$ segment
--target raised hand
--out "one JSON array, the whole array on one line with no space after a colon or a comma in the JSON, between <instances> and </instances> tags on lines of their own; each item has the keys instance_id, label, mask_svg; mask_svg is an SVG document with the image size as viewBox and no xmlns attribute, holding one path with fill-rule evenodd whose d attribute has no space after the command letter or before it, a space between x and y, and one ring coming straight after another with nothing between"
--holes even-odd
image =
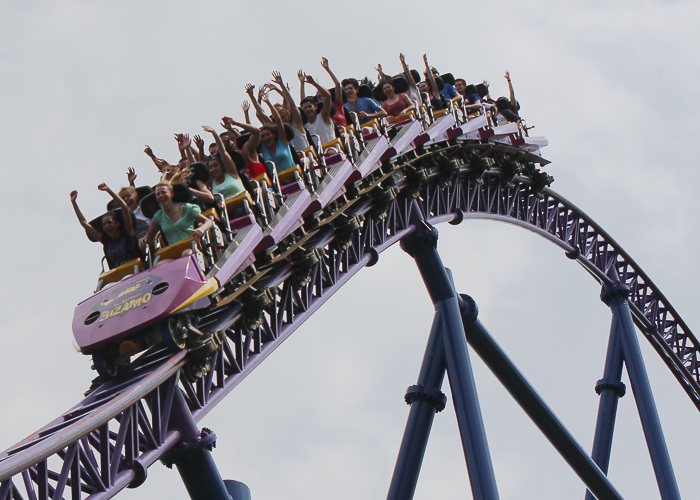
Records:
<instances>
[{"instance_id":1,"label":"raised hand","mask_svg":"<svg viewBox=\"0 0 700 500\"><path fill-rule=\"evenodd\" d=\"M424 54L423 57L423 59L427 68L429 68L428 57L427 59L427 54Z\"/></svg>"},{"instance_id":2,"label":"raised hand","mask_svg":"<svg viewBox=\"0 0 700 500\"><path fill-rule=\"evenodd\" d=\"M216 133L215 129L209 126L203 126L201 127L205 130L204 131L214 134Z\"/></svg>"},{"instance_id":3,"label":"raised hand","mask_svg":"<svg viewBox=\"0 0 700 500\"><path fill-rule=\"evenodd\" d=\"M253 99L254 93L255 85L250 84L246 84L245 89L247 94Z\"/></svg>"},{"instance_id":4,"label":"raised hand","mask_svg":"<svg viewBox=\"0 0 700 500\"><path fill-rule=\"evenodd\" d=\"M326 70L329 70L329 63L327 58L323 57L322 58L321 63L322 67Z\"/></svg>"},{"instance_id":5,"label":"raised hand","mask_svg":"<svg viewBox=\"0 0 700 500\"><path fill-rule=\"evenodd\" d=\"M310 75L306 75L305 77L305 81L311 84L311 85L315 85L316 84L314 78Z\"/></svg>"},{"instance_id":6,"label":"raised hand","mask_svg":"<svg viewBox=\"0 0 700 500\"><path fill-rule=\"evenodd\" d=\"M305 81L305 73L300 69L297 74L298 78L301 83L304 83Z\"/></svg>"},{"instance_id":7,"label":"raised hand","mask_svg":"<svg viewBox=\"0 0 700 500\"><path fill-rule=\"evenodd\" d=\"M251 106L249 102L244 100L241 106L244 113L248 113L250 109Z\"/></svg>"},{"instance_id":8,"label":"raised hand","mask_svg":"<svg viewBox=\"0 0 700 500\"><path fill-rule=\"evenodd\" d=\"M384 73L383 72L381 64L378 64L376 68L375 68L376 70L380 75Z\"/></svg>"},{"instance_id":9,"label":"raised hand","mask_svg":"<svg viewBox=\"0 0 700 500\"><path fill-rule=\"evenodd\" d=\"M96 187L101 191L109 191L109 187L105 184L107 183L101 183Z\"/></svg>"},{"instance_id":10,"label":"raised hand","mask_svg":"<svg viewBox=\"0 0 700 500\"><path fill-rule=\"evenodd\" d=\"M191 146L191 141L189 135L190 134L181 134L181 140L179 143L179 148L182 152Z\"/></svg>"},{"instance_id":11,"label":"raised hand","mask_svg":"<svg viewBox=\"0 0 700 500\"><path fill-rule=\"evenodd\" d=\"M282 95L282 92L280 88L275 85L271 83L267 83L266 85L266 89L272 91L274 91L281 95Z\"/></svg>"},{"instance_id":12,"label":"raised hand","mask_svg":"<svg viewBox=\"0 0 700 500\"><path fill-rule=\"evenodd\" d=\"M284 84L280 72L276 71L274 71L272 72L273 80L274 82L281 86Z\"/></svg>"},{"instance_id":13,"label":"raised hand","mask_svg":"<svg viewBox=\"0 0 700 500\"><path fill-rule=\"evenodd\" d=\"M146 145L144 151L149 157L154 158L155 155L150 147L151 146Z\"/></svg>"},{"instance_id":14,"label":"raised hand","mask_svg":"<svg viewBox=\"0 0 700 500\"><path fill-rule=\"evenodd\" d=\"M70 196L71 202L75 203L77 199L78 195L78 191L77 190L73 190L70 194Z\"/></svg>"},{"instance_id":15,"label":"raised hand","mask_svg":"<svg viewBox=\"0 0 700 500\"><path fill-rule=\"evenodd\" d=\"M262 101L263 101L269 105L270 104L269 99L269 94L267 93L265 93L261 95Z\"/></svg>"},{"instance_id":16,"label":"raised hand","mask_svg":"<svg viewBox=\"0 0 700 500\"><path fill-rule=\"evenodd\" d=\"M510 75L508 70L506 70L504 76L510 83Z\"/></svg>"},{"instance_id":17,"label":"raised hand","mask_svg":"<svg viewBox=\"0 0 700 500\"><path fill-rule=\"evenodd\" d=\"M205 144L204 140L198 135L195 135L194 137L194 141L197 148L200 152L203 152L203 147L204 149Z\"/></svg>"},{"instance_id":18,"label":"raised hand","mask_svg":"<svg viewBox=\"0 0 700 500\"><path fill-rule=\"evenodd\" d=\"M137 177L137 175L134 168L130 167L127 170L127 177L130 185L133 185Z\"/></svg>"},{"instance_id":19,"label":"raised hand","mask_svg":"<svg viewBox=\"0 0 700 500\"><path fill-rule=\"evenodd\" d=\"M400 53L399 57L400 61L403 64L401 65L405 65L405 57L403 53Z\"/></svg>"},{"instance_id":20,"label":"raised hand","mask_svg":"<svg viewBox=\"0 0 700 500\"><path fill-rule=\"evenodd\" d=\"M261 85L258 91L258 102L260 102L260 100L264 100L264 96L266 96L268 92L266 85Z\"/></svg>"},{"instance_id":21,"label":"raised hand","mask_svg":"<svg viewBox=\"0 0 700 500\"><path fill-rule=\"evenodd\" d=\"M154 161L157 165L160 171L161 170L162 171L168 164L166 160L157 158L154 158Z\"/></svg>"}]
</instances>

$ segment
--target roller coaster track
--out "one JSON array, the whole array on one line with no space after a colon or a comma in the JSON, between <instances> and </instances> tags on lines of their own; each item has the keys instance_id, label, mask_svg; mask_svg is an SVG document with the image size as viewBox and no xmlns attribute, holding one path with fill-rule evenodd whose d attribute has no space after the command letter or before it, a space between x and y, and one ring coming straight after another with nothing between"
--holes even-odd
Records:
<instances>
[{"instance_id":1,"label":"roller coaster track","mask_svg":"<svg viewBox=\"0 0 700 500\"><path fill-rule=\"evenodd\" d=\"M354 232L351 246L338 248L331 230L322 231L315 238L321 261L312 269L310 282L301 288L294 281L292 266L283 261L260 277L259 285L274 291L274 301L265 308L261 326L249 334L242 327L243 307L235 301L200 318L201 330L223 332L221 347L214 353L209 372L194 383L181 375L188 353L153 348L135 361L127 373L101 386L76 406L34 434L0 454L0 500L41 500L65 498L101 500L113 497L125 487L138 487L146 478L148 467L171 451L180 438L177 426L170 425L171 411L180 393L197 423L361 268L376 264L380 253L414 231L411 215L417 209L429 224L445 222L458 225L466 218L492 219L524 227L554 242L604 285L619 281L630 288L629 304L636 324L668 366L695 405L700 409L700 381L698 341L667 299L628 254L591 218L555 192L543 187L539 179L513 172L512 164L483 161L488 157L498 158L498 151L509 151L506 146L478 144L459 138L418 147L382 165L382 179L390 179L398 194L382 215L378 217L371 198L362 197L345 211L365 216L359 231ZM426 174L419 182L414 181L419 170Z\"/></svg>"}]
</instances>

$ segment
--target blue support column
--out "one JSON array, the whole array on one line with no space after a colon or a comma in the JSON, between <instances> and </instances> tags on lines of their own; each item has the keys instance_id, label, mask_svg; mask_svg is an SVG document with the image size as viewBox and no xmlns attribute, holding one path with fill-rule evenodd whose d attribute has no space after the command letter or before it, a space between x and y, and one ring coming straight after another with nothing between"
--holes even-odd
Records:
<instances>
[{"instance_id":1,"label":"blue support column","mask_svg":"<svg viewBox=\"0 0 700 500\"><path fill-rule=\"evenodd\" d=\"M585 484L599 500L623 500L621 496L580 444L576 441L563 424L527 380L478 319L478 309L472 298L463 294L460 301L466 337L469 344L494 374L540 430Z\"/></svg>"},{"instance_id":2,"label":"blue support column","mask_svg":"<svg viewBox=\"0 0 700 500\"><path fill-rule=\"evenodd\" d=\"M441 391L445 370L445 361L440 314L436 312L418 379L417 385L409 387L405 397L406 402L411 406L406 426L388 493L387 500L411 500L414 494L427 443L435 414L443 410L446 402L446 397Z\"/></svg>"},{"instance_id":3,"label":"blue support column","mask_svg":"<svg viewBox=\"0 0 700 500\"><path fill-rule=\"evenodd\" d=\"M615 318L619 321L619 331L624 359L650 454L662 500L680 500L680 495L651 389L627 300L630 291L626 286L619 284L611 287L603 294L602 299L611 309Z\"/></svg>"},{"instance_id":4,"label":"blue support column","mask_svg":"<svg viewBox=\"0 0 700 500\"><path fill-rule=\"evenodd\" d=\"M481 413L467 348L457 295L437 251L438 232L424 221L415 221L416 231L401 242L401 248L414 258L436 310L440 316L443 327L443 338L447 370L474 499L479 500L497 500L499 496Z\"/></svg>"},{"instance_id":5,"label":"blue support column","mask_svg":"<svg viewBox=\"0 0 700 500\"><path fill-rule=\"evenodd\" d=\"M230 495L211 455L211 449L215 446L216 436L210 430L205 428L200 432L195 422L180 390L176 386L173 400L169 426L180 433L180 442L176 448L161 460L168 467L176 466L191 499L196 500L230 500Z\"/></svg>"},{"instance_id":6,"label":"blue support column","mask_svg":"<svg viewBox=\"0 0 700 500\"><path fill-rule=\"evenodd\" d=\"M598 380L595 389L600 396L593 446L591 457L607 476L609 466L618 401L625 393L625 386L621 381L623 361L622 345L620 341L620 322L618 317L613 315L607 351L603 378ZM592 493L587 490L585 500L594 500Z\"/></svg>"}]
</instances>

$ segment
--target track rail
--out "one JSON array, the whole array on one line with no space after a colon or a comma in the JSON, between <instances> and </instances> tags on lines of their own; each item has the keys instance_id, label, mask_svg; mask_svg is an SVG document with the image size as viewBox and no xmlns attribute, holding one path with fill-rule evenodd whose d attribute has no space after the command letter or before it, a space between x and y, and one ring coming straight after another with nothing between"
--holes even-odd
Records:
<instances>
[{"instance_id":1,"label":"track rail","mask_svg":"<svg viewBox=\"0 0 700 500\"><path fill-rule=\"evenodd\" d=\"M429 223L460 223L466 218L492 219L517 225L540 234L561 247L569 258L576 260L600 282L621 281L631 289L629 301L637 324L700 410L700 393L697 339L656 286L623 249L587 215L553 191L539 187L536 179L512 174L512 164L486 168L482 160L504 148L469 144L459 139L421 146L383 165L381 175L400 194L385 209L376 211L372 199L363 195L345 211L366 216L360 228L353 236L350 248L337 249L332 229L320 232L311 243L320 251L320 262L312 269L310 282L301 288L294 284L292 265L282 262L260 279L259 284L274 292L274 300L264 311L262 325L250 335L242 327L243 307L234 302L201 318L201 328L225 333L222 345L213 355L210 372L193 384L180 375L188 355L184 351L173 356L162 349L150 351L137 360L129 373L100 387L82 402L33 435L0 454L0 500L67 498L96 500L110 498L126 487L136 487L145 480L148 467L168 453L179 440L179 433L168 426L174 391L181 390L196 422L200 420L363 266L376 264L380 253L413 231L411 212L418 209ZM417 171L426 173L420 182L415 182ZM446 169L445 158L458 168Z\"/></svg>"}]
</instances>

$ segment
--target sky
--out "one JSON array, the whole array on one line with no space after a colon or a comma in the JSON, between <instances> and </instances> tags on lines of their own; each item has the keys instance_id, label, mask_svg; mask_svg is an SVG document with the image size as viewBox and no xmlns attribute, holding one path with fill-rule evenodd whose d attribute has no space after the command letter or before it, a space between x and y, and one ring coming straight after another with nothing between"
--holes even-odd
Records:
<instances>
[{"instance_id":1,"label":"sky","mask_svg":"<svg viewBox=\"0 0 700 500\"><path fill-rule=\"evenodd\" d=\"M74 349L70 323L75 305L92 294L100 268L101 248L87 240L72 211L68 193L77 188L79 205L89 219L100 214L109 198L95 188L102 181L116 189L126 183L126 168L135 167L140 184L156 183L156 170L142 151L147 143L161 157L176 159L174 132L202 133L201 125L217 126L224 114L240 119L245 83L263 84L277 69L298 94L297 70L302 69L331 86L319 63L326 56L338 77L375 77L374 66L380 62L388 73L399 72L398 52L415 68L426 52L433 66L474 83L489 79L494 97L508 93L503 73L508 69L532 135L545 135L551 144L543 150L555 190L589 214L639 263L693 329L700 321L695 284L699 277L696 190L700 176L697 157L700 5L689 1L497 1L478 6L462 2L359 2L338 6L320 1L249 3L226 1L95 2L72 0L2 1L0 23L0 155L7 189L0 202L9 219L1 246L0 287L0 449L10 447L80 401L92 378L91 361ZM417 377L434 313L413 261L397 247L383 253L377 266L359 273L201 422L220 437L214 455L223 476L248 483L254 500L385 498L408 412L402 396ZM598 399L593 389L602 372L611 316L599 298L600 286L556 247L526 230L495 222L469 220L457 227L440 225L439 250L461 293L471 294L480 306L480 319L584 447L590 451ZM542 500L583 497L585 488L482 363L470 353L501 499ZM700 415L662 362L642 337L641 344L682 496L692 498L696 480ZM452 404L436 417L415 499L470 498L468 478ZM610 471L610 478L625 498L659 499L633 397L629 391L620 403ZM155 463L144 486L119 494L123 500L164 496L178 500L189 498L176 472Z\"/></svg>"}]
</instances>

